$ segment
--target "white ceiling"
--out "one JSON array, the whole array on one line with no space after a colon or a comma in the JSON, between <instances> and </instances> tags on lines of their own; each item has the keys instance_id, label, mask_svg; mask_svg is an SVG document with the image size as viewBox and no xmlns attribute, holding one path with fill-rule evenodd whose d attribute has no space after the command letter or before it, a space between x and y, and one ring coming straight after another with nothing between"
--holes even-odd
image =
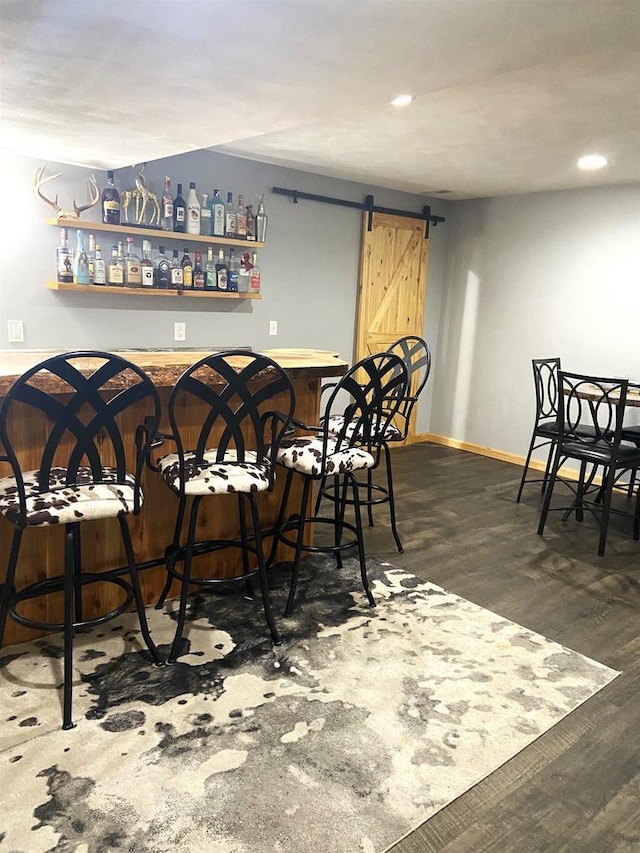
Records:
<instances>
[{"instance_id":1,"label":"white ceiling","mask_svg":"<svg viewBox=\"0 0 640 853\"><path fill-rule=\"evenodd\" d=\"M203 148L392 188L457 199L640 181L640 0L213 0L0 0L2 66L0 148L28 156L101 168L114 168ZM600 172L584 173L574 168L577 157L587 153L603 153L611 164ZM409 92L416 100L403 111L389 105L392 96Z\"/></svg>"}]
</instances>

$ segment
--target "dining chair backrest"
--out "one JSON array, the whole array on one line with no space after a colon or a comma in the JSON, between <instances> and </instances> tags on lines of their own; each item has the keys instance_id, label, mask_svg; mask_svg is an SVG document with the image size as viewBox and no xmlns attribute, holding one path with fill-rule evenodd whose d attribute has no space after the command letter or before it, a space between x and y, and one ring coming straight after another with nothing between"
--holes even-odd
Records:
<instances>
[{"instance_id":1,"label":"dining chair backrest","mask_svg":"<svg viewBox=\"0 0 640 853\"><path fill-rule=\"evenodd\" d=\"M568 442L575 446L580 446L584 449L597 448L615 451L620 445L626 401L628 381L623 379L593 376L565 372L561 370L558 375L564 403L561 408L560 423L561 444Z\"/></svg>"},{"instance_id":2,"label":"dining chair backrest","mask_svg":"<svg viewBox=\"0 0 640 853\"><path fill-rule=\"evenodd\" d=\"M543 421L557 420L559 416L559 372L561 368L561 358L548 358L546 359L532 359L532 364L536 401L536 427Z\"/></svg>"}]
</instances>

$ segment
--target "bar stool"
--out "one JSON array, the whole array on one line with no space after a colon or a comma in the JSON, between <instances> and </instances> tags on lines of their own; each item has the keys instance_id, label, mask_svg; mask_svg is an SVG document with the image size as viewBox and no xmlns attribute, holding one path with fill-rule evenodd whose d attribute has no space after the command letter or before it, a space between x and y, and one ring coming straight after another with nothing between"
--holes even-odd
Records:
<instances>
[{"instance_id":1,"label":"bar stool","mask_svg":"<svg viewBox=\"0 0 640 853\"><path fill-rule=\"evenodd\" d=\"M293 416L295 397L291 382L280 366L267 357L238 351L225 351L205 357L187 369L177 381L169 397L168 416L171 431L158 437L175 442L176 452L161 456L156 463L165 483L179 500L173 539L166 552L166 583L156 607L163 606L174 578L180 582L180 596L175 634L168 662L174 662L181 653L190 584L205 588L242 580L251 595L250 577L258 574L266 619L274 644L280 642L269 599L266 568L256 494L272 491L275 479L274 461L283 436ZM239 538L195 541L200 502L215 497L236 496L238 504L240 534ZM242 551L243 570L241 576L208 578L192 576L192 558L229 548L238 548ZM194 408L198 411L198 425L190 426L180 414ZM188 499L192 499L185 543L181 543ZM247 531L246 504L251 512L252 534ZM258 567L249 569L250 553L254 555ZM178 562L184 564L181 572L177 567Z\"/></svg>"},{"instance_id":2,"label":"bar stool","mask_svg":"<svg viewBox=\"0 0 640 853\"><path fill-rule=\"evenodd\" d=\"M0 600L0 645L3 640L7 617L26 627L47 631L64 631L63 730L72 728L73 639L76 631L103 623L122 614L135 601L142 635L154 663L162 661L149 633L127 518L140 513L143 497L140 481L149 446L146 430L153 434L159 425L160 403L154 384L141 369L122 358L101 351L78 351L50 357L25 372L10 388L0 408L0 462L8 464L12 474L0 478L0 513L14 528L10 557ZM23 532L28 528L40 528L64 524L64 573L15 589L15 578ZM126 557L125 569L83 573L81 551L81 526L95 519L117 518ZM99 582L114 584L122 590L122 603L100 616L85 619L83 612L84 587ZM63 618L61 622L36 620L19 611L22 603L59 591L63 592ZM19 457L33 456L35 446L40 457L36 470L24 470ZM131 417L131 406L139 413L135 434L128 441ZM17 427L28 422L27 435Z\"/></svg>"},{"instance_id":3,"label":"bar stool","mask_svg":"<svg viewBox=\"0 0 640 853\"><path fill-rule=\"evenodd\" d=\"M335 386L327 401L320 426L310 426L294 420L295 426L313 434L284 439L277 456L278 464L288 469L287 477L270 558L272 560L278 540L295 549L290 590L285 615L291 615L295 599L301 552L332 553L340 566L342 553L353 545L357 546L363 587L371 606L375 606L367 575L361 517L361 506L356 472L376 467L382 438L399 410L407 390L407 370L401 358L389 352L370 356L357 363ZM335 497L333 517L321 517L316 513L307 515L312 484L316 481L323 482L332 476ZM304 544L305 525L330 525L335 533L333 545ZM300 510L285 521L287 503L294 474L303 477L303 491ZM354 507L355 523L345 521L348 487L353 495L348 502ZM339 415L343 426L336 432L331 431ZM343 541L344 532L353 534L347 542ZM352 401L344 408L345 393ZM295 531L295 538L288 536Z\"/></svg>"}]
</instances>

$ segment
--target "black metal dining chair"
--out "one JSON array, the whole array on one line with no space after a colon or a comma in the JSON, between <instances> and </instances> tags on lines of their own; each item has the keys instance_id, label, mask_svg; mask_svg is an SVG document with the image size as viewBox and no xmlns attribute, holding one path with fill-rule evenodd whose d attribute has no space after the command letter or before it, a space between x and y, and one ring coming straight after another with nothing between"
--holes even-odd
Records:
<instances>
[{"instance_id":1,"label":"black metal dining chair","mask_svg":"<svg viewBox=\"0 0 640 853\"><path fill-rule=\"evenodd\" d=\"M530 442L517 495L516 502L520 502L525 483L541 483L541 493L544 494L547 486L554 450L558 440L559 394L559 379L558 374L561 367L561 358L548 358L544 359L532 359L532 365L535 394L535 418ZM546 448L546 463L543 477L527 478L532 455L535 450Z\"/></svg>"},{"instance_id":2,"label":"black metal dining chair","mask_svg":"<svg viewBox=\"0 0 640 853\"><path fill-rule=\"evenodd\" d=\"M612 496L617 474L621 470L638 468L640 464L640 447L630 445L622 441L622 428L626 402L628 381L614 378L596 377L559 371L559 386L561 398L558 439L538 528L538 535L543 534L560 468L568 460L573 459L580 463L579 479L575 484L564 477L563 481L576 497L570 506L556 507L552 509L574 512L577 520L582 522L585 508L599 521L600 529L598 556L604 556L610 516L613 512L628 515L625 511L612 508ZM640 492L633 513L633 539L640 539ZM602 485L595 484L595 480L598 470L602 470ZM591 428L590 435L584 429L585 425Z\"/></svg>"},{"instance_id":3,"label":"black metal dining chair","mask_svg":"<svg viewBox=\"0 0 640 853\"><path fill-rule=\"evenodd\" d=\"M63 631L63 729L72 728L73 643L75 633L121 615L135 601L142 635L153 662L162 662L149 633L127 518L139 514L143 499L140 476L151 444L144 436L157 430L160 414L159 396L151 380L141 369L122 358L102 351L78 351L50 357L26 371L11 387L0 407L0 460L11 472L0 479L0 513L14 528L8 567L0 601L0 646L4 636L7 617L26 627L49 632ZM15 582L21 542L25 531L54 525L64 526L64 558L61 573L16 589ZM124 570L82 571L81 527L94 520L117 518L126 559ZM83 597L88 586L105 582L120 587L122 601L106 613L86 619L84 613ZM33 618L23 612L26 602L61 591L63 595L63 617L61 622ZM29 435L20 434L15 428L18 412L29 414ZM126 443L131 425L125 423L133 406L138 417L134 440ZM38 455L37 467L26 470L20 459L32 457L35 451ZM37 436L38 446L34 449L33 436Z\"/></svg>"},{"instance_id":4,"label":"black metal dining chair","mask_svg":"<svg viewBox=\"0 0 640 853\"><path fill-rule=\"evenodd\" d=\"M293 420L294 425L310 434L284 439L277 456L277 463L288 471L270 559L272 560L278 541L283 542L295 549L289 594L285 615L291 615L295 599L301 554L305 552L333 554L340 566L343 551L356 545L363 587L371 606L376 606L367 575L357 472L376 466L383 436L398 413L407 394L407 370L401 358L393 353L371 355L354 365L332 390L326 403L320 425L312 426ZM316 512L307 514L313 482L321 483L332 477L334 490L333 517L322 517ZM305 528L309 525L329 526L334 534L332 544L307 544L304 540ZM304 480L300 507L285 521L285 517L292 481L296 474ZM354 522L345 520L347 502L353 507ZM341 429L335 429L336 417L341 418ZM345 409L345 398L350 400ZM350 488L351 498L346 500Z\"/></svg>"},{"instance_id":5,"label":"black metal dining chair","mask_svg":"<svg viewBox=\"0 0 640 853\"><path fill-rule=\"evenodd\" d=\"M265 615L273 643L281 642L269 599L266 565L257 495L273 490L275 479L275 461L282 438L293 416L295 397L291 381L280 366L265 356L232 350L228 350L204 357L187 369L177 381L169 397L167 413L171 431L160 435L161 440L175 443L175 452L160 456L155 464L167 486L179 498L173 539L166 551L166 583L156 607L162 609L174 579L180 582L180 595L175 634L168 660L173 663L183 651L183 638L190 585L207 588L242 581L250 596L252 592L250 578L258 575ZM196 539L199 508L203 499L222 498L237 500L240 526L240 537L201 541ZM243 572L233 577L196 577L192 571L193 558L227 549L241 549ZM198 407L202 414L195 429L181 415L192 407ZM191 501L185 542L182 538L188 501ZM251 515L251 534L247 524L247 506ZM251 554L256 564L250 568Z\"/></svg>"}]
</instances>

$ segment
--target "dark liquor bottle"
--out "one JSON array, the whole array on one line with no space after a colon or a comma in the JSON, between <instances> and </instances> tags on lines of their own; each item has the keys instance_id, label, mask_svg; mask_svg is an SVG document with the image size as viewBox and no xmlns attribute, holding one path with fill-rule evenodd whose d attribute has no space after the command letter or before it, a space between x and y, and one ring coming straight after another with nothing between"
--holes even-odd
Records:
<instances>
[{"instance_id":1,"label":"dark liquor bottle","mask_svg":"<svg viewBox=\"0 0 640 853\"><path fill-rule=\"evenodd\" d=\"M228 291L228 272L224 257L224 250L220 249L218 252L218 259L216 264L217 284L217 289L224 292Z\"/></svg>"},{"instance_id":2,"label":"dark liquor bottle","mask_svg":"<svg viewBox=\"0 0 640 853\"><path fill-rule=\"evenodd\" d=\"M120 225L120 196L114 182L114 175L113 171L108 171L107 176L108 176L107 185L103 190L101 199L102 205L102 220L104 224Z\"/></svg>"},{"instance_id":3,"label":"dark liquor bottle","mask_svg":"<svg viewBox=\"0 0 640 853\"><path fill-rule=\"evenodd\" d=\"M211 202L212 230L212 236L225 237L225 207L220 195L219 189L214 189L214 193Z\"/></svg>"},{"instance_id":4,"label":"dark liquor bottle","mask_svg":"<svg viewBox=\"0 0 640 853\"><path fill-rule=\"evenodd\" d=\"M170 266L169 260L165 254L165 247L161 244L158 248L159 253L156 263L156 286L160 289L170 289L171 285Z\"/></svg>"},{"instance_id":5,"label":"dark liquor bottle","mask_svg":"<svg viewBox=\"0 0 640 853\"><path fill-rule=\"evenodd\" d=\"M234 248L230 248L227 260L228 276L228 292L238 292L238 286L239 270L240 266L239 261L236 257Z\"/></svg>"},{"instance_id":6,"label":"dark liquor bottle","mask_svg":"<svg viewBox=\"0 0 640 853\"><path fill-rule=\"evenodd\" d=\"M256 241L255 222L255 214L254 216L252 205L247 205L247 232L246 239L249 241Z\"/></svg>"},{"instance_id":7,"label":"dark liquor bottle","mask_svg":"<svg viewBox=\"0 0 640 853\"><path fill-rule=\"evenodd\" d=\"M185 233L187 225L186 212L186 204L184 199L182 196L182 183L177 183L177 194L173 202L173 230L177 232Z\"/></svg>"},{"instance_id":8,"label":"dark liquor bottle","mask_svg":"<svg viewBox=\"0 0 640 853\"><path fill-rule=\"evenodd\" d=\"M205 270L205 288L209 290L217 290L217 275L213 255L213 248L210 246L207 251L207 260Z\"/></svg>"},{"instance_id":9,"label":"dark liquor bottle","mask_svg":"<svg viewBox=\"0 0 640 853\"><path fill-rule=\"evenodd\" d=\"M244 203L244 198L241 193L238 197L238 205L236 213L236 233L238 239L247 239L247 212Z\"/></svg>"},{"instance_id":10,"label":"dark liquor bottle","mask_svg":"<svg viewBox=\"0 0 640 853\"><path fill-rule=\"evenodd\" d=\"M57 249L57 280L60 282L69 283L73 283L73 277L72 254L69 245L68 236L68 232L66 228L61 228L60 243Z\"/></svg>"},{"instance_id":11,"label":"dark liquor bottle","mask_svg":"<svg viewBox=\"0 0 640 853\"><path fill-rule=\"evenodd\" d=\"M171 187L170 176L165 176L165 186L161 202L161 229L167 231L173 231L174 227L174 213L173 198L171 192Z\"/></svg>"},{"instance_id":12,"label":"dark liquor bottle","mask_svg":"<svg viewBox=\"0 0 640 853\"><path fill-rule=\"evenodd\" d=\"M183 276L183 289L193 289L193 265L188 252L188 248L185 246L183 256L181 260L181 265Z\"/></svg>"},{"instance_id":13,"label":"dark liquor bottle","mask_svg":"<svg viewBox=\"0 0 640 853\"><path fill-rule=\"evenodd\" d=\"M171 264L171 289L182 290L183 286L183 272L178 256L178 250L174 249Z\"/></svg>"},{"instance_id":14,"label":"dark liquor bottle","mask_svg":"<svg viewBox=\"0 0 640 853\"><path fill-rule=\"evenodd\" d=\"M202 266L201 252L197 250L195 252L195 262L193 268L193 288L201 290L205 288L205 272Z\"/></svg>"},{"instance_id":15,"label":"dark liquor bottle","mask_svg":"<svg viewBox=\"0 0 640 853\"><path fill-rule=\"evenodd\" d=\"M235 238L237 231L237 221L236 210L233 203L233 196L232 192L227 192L227 202L225 208L225 236L229 238Z\"/></svg>"}]
</instances>

